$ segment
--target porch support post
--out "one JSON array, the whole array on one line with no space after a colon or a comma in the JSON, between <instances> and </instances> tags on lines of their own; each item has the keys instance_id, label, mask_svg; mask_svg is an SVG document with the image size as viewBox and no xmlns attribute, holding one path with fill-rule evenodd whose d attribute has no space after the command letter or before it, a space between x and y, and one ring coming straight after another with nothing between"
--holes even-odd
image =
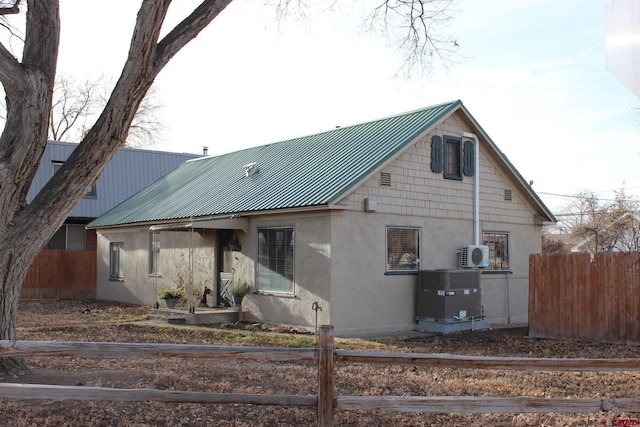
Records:
<instances>
[{"instance_id":1,"label":"porch support post","mask_svg":"<svg viewBox=\"0 0 640 427\"><path fill-rule=\"evenodd\" d=\"M189 233L189 254L188 258L189 268L189 273L187 283L187 296L188 312L192 314L195 313L194 290L194 258L193 235L193 227L191 227Z\"/></svg>"}]
</instances>

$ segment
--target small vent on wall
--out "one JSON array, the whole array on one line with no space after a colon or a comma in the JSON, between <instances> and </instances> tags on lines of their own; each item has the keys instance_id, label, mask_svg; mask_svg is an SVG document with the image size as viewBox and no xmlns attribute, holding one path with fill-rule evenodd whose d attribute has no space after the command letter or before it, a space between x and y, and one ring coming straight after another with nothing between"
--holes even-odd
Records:
<instances>
[{"instance_id":1,"label":"small vent on wall","mask_svg":"<svg viewBox=\"0 0 640 427\"><path fill-rule=\"evenodd\" d=\"M512 201L512 190L510 189L504 189L504 200L507 201Z\"/></svg>"},{"instance_id":2,"label":"small vent on wall","mask_svg":"<svg viewBox=\"0 0 640 427\"><path fill-rule=\"evenodd\" d=\"M391 185L391 174L387 172L382 172L380 175L380 185L390 187Z\"/></svg>"}]
</instances>

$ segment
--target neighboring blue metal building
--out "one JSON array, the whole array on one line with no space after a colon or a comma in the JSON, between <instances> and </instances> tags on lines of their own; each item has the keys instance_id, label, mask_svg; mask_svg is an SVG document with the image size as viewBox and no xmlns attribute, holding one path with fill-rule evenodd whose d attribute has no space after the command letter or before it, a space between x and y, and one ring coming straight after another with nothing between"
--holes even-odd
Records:
<instances>
[{"instance_id":1,"label":"neighboring blue metal building","mask_svg":"<svg viewBox=\"0 0 640 427\"><path fill-rule=\"evenodd\" d=\"M91 188L49 243L47 248L76 250L95 249L95 232L85 233L85 225L173 170L186 161L201 156L197 154L164 152L144 149L121 148L107 166L98 180ZM79 144L53 141L49 141L27 196L27 203L31 202L59 167Z\"/></svg>"}]
</instances>

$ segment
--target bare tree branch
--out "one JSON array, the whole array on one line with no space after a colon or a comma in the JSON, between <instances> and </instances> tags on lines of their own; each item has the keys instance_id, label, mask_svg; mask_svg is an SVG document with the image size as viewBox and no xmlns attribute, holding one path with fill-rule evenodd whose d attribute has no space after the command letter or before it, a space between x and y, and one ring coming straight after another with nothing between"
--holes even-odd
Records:
<instances>
[{"instance_id":1,"label":"bare tree branch","mask_svg":"<svg viewBox=\"0 0 640 427\"><path fill-rule=\"evenodd\" d=\"M230 4L232 0L204 0L195 10L164 37L158 44L156 52L154 72L152 76L154 79L157 74L176 53L190 41L194 38L208 25Z\"/></svg>"},{"instance_id":2,"label":"bare tree branch","mask_svg":"<svg viewBox=\"0 0 640 427\"><path fill-rule=\"evenodd\" d=\"M367 31L373 33L381 33L388 39L391 45L403 53L403 62L399 70L409 75L418 72L429 72L438 63L446 67L459 44L454 39L444 33L452 18L451 10L452 0L385 0L374 9L365 22L363 28Z\"/></svg>"},{"instance_id":3,"label":"bare tree branch","mask_svg":"<svg viewBox=\"0 0 640 427\"><path fill-rule=\"evenodd\" d=\"M0 79L5 91L7 102L6 124L0 138L0 339L15 339L18 302L22 283L28 269L40 250L53 235L93 184L129 135L130 129L138 127L136 115L158 74L177 52L193 39L230 4L232 0L201 0L200 5L161 40L159 36L172 0L141 0L127 58L120 75L97 119L68 159L28 205L25 200L46 146L50 123L56 124L52 117L52 107L60 108L66 115L59 125L51 126L61 137L63 129L78 125L80 112L91 106L90 97L82 98L76 107L68 98L55 102L53 97L60 36L59 0L26 0L24 45L20 59L0 44ZM371 28L391 35L394 42L408 53L405 65L423 64L430 67L432 58L446 58L445 40L437 38L440 28L449 18L447 11L451 0L387 0L376 9L370 19ZM15 21L22 4L19 0L0 0L0 17L12 16ZM315 2L300 0L280 0L284 12L290 6L303 11L311 6L318 10ZM331 10L340 0L324 0ZM0 371L7 365L0 364Z\"/></svg>"},{"instance_id":4,"label":"bare tree branch","mask_svg":"<svg viewBox=\"0 0 640 427\"><path fill-rule=\"evenodd\" d=\"M26 197L46 145L52 105L60 31L59 0L27 0L24 48L20 62L4 48L0 48L0 81L5 89L8 109L5 126L0 141L0 338L15 339L18 300L22 283L30 264L98 177L126 139L137 111L159 72L176 52L190 41L229 4L231 0L206 0L159 44L159 37L171 0L142 0L132 37L128 56L120 76L102 112L82 141L63 165L27 206ZM62 103L65 109L70 112L70 105ZM0 371L7 365L0 364Z\"/></svg>"},{"instance_id":5,"label":"bare tree branch","mask_svg":"<svg viewBox=\"0 0 640 427\"><path fill-rule=\"evenodd\" d=\"M580 193L571 208L572 212L565 221L571 234L582 239L582 248L592 254L597 252L630 251L635 252L640 251L640 202L629 197L625 193L623 189L616 193L615 201L611 202L601 201L595 193L587 191Z\"/></svg>"},{"instance_id":6,"label":"bare tree branch","mask_svg":"<svg viewBox=\"0 0 640 427\"><path fill-rule=\"evenodd\" d=\"M87 120L97 114L99 108L104 106L107 102L102 102L99 92L102 84L102 78L93 81L88 79L84 83L79 84L72 79L66 76L60 76L56 81L54 92L52 108L49 123L49 138L58 141L80 141L85 133ZM81 124L81 128L77 127Z\"/></svg>"},{"instance_id":7,"label":"bare tree branch","mask_svg":"<svg viewBox=\"0 0 640 427\"><path fill-rule=\"evenodd\" d=\"M417 74L429 74L438 64L446 68L458 55L458 42L445 32L453 19L452 0L381 0L364 19L359 28L364 33L381 35L391 47L399 52L401 64L397 73L409 76ZM340 9L343 3L353 3L339 0L330 0L312 2L301 0L271 0L266 3L274 7L278 24L287 19L304 22L311 19L313 14L332 13Z\"/></svg>"}]
</instances>

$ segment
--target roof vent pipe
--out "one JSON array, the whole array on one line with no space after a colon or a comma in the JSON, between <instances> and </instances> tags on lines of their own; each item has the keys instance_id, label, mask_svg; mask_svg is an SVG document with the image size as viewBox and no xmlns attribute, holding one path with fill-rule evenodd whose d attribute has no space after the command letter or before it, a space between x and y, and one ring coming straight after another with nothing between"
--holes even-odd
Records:
<instances>
[{"instance_id":1,"label":"roof vent pipe","mask_svg":"<svg viewBox=\"0 0 640 427\"><path fill-rule=\"evenodd\" d=\"M245 177L248 177L258 172L258 168L257 163L253 162L243 166L245 174Z\"/></svg>"},{"instance_id":2,"label":"roof vent pipe","mask_svg":"<svg viewBox=\"0 0 640 427\"><path fill-rule=\"evenodd\" d=\"M474 245L480 245L480 235L479 212L479 177L480 173L479 164L479 141L477 136L473 133L463 132L463 138L468 138L474 140L474 212L473 216L474 230Z\"/></svg>"},{"instance_id":3,"label":"roof vent pipe","mask_svg":"<svg viewBox=\"0 0 640 427\"><path fill-rule=\"evenodd\" d=\"M208 154L208 146L203 146L202 151L203 149L203 156L207 156Z\"/></svg>"}]
</instances>

